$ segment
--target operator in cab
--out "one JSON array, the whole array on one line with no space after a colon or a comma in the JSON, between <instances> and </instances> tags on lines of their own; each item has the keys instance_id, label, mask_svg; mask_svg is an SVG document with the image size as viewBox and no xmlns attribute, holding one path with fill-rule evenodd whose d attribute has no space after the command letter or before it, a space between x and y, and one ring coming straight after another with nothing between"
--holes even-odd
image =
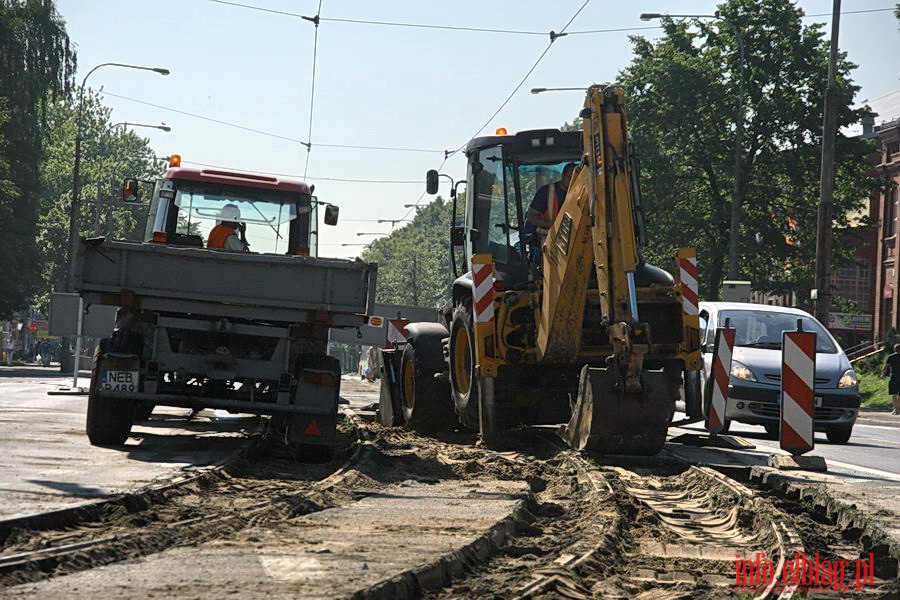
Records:
<instances>
[{"instance_id":1,"label":"operator in cab","mask_svg":"<svg viewBox=\"0 0 900 600\"><path fill-rule=\"evenodd\" d=\"M240 210L235 204L227 204L220 210L220 222L210 231L207 243L207 249L220 249L238 252L249 252L249 244L245 237L246 225L241 220Z\"/></svg>"},{"instance_id":2,"label":"operator in cab","mask_svg":"<svg viewBox=\"0 0 900 600\"><path fill-rule=\"evenodd\" d=\"M564 202L571 179L576 166L576 163L567 163L563 169L559 181L541 187L535 194L526 214L526 220L535 227L540 238L541 246L546 238L549 229L552 225Z\"/></svg>"}]
</instances>

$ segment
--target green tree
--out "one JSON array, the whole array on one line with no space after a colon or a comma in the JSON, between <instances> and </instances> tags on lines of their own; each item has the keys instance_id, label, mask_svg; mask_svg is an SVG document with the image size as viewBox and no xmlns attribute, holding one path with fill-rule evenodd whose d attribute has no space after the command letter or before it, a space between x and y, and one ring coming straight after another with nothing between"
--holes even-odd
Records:
<instances>
[{"instance_id":1,"label":"green tree","mask_svg":"<svg viewBox=\"0 0 900 600\"><path fill-rule=\"evenodd\" d=\"M40 194L40 167L43 157L42 136L47 104L53 97L64 96L70 92L75 65L75 54L70 48L64 24L51 0L0 0L0 240L0 262L3 266L3 276L0 280L0 317L10 316L12 312L26 306L40 282L36 236L36 225Z\"/></svg>"},{"instance_id":2,"label":"green tree","mask_svg":"<svg viewBox=\"0 0 900 600\"><path fill-rule=\"evenodd\" d=\"M378 280L376 300L380 302L432 307L437 305L449 295L450 278L449 271L449 236L451 204L437 197L431 204L421 206L410 224L396 230L386 237L374 240L362 254L363 261L378 263Z\"/></svg>"},{"instance_id":3,"label":"green tree","mask_svg":"<svg viewBox=\"0 0 900 600\"><path fill-rule=\"evenodd\" d=\"M716 298L727 267L735 153L734 148L737 98L740 91L741 56L739 40L730 24L737 24L744 47L743 130L740 197L742 210L739 252L739 277L752 280L755 289L778 292L809 290L813 279L823 104L829 44L820 24L802 25L803 12L788 0L729 0L719 6L722 19L663 20L664 36L655 43L638 36L631 37L636 57L621 75L628 94L631 126L641 152L644 181L644 204L650 232L649 258L663 265L675 247L690 246L698 248L701 295ZM857 244L850 216L860 209L874 182L864 177L868 143L838 136L834 203L835 265L848 258ZM865 111L851 108L857 88L848 76L855 66L841 55L837 71L840 90L838 121L840 127L858 122Z\"/></svg>"},{"instance_id":4,"label":"green tree","mask_svg":"<svg viewBox=\"0 0 900 600\"><path fill-rule=\"evenodd\" d=\"M124 176L148 180L158 177L159 169L147 139L139 137L133 130L111 126L110 109L103 105L99 95L89 90L85 92L82 109L83 142L82 146L80 234L87 236L97 234L118 239L142 240L146 206L141 204L131 208L112 207L95 203L120 199L121 183ZM41 191L36 233L39 250L41 283L34 297L35 304L42 309L46 308L50 292L66 278L68 247L69 212L71 203L73 161L77 106L74 98L68 97L48 104L43 139L44 157L41 170ZM145 183L144 198L150 191Z\"/></svg>"}]
</instances>

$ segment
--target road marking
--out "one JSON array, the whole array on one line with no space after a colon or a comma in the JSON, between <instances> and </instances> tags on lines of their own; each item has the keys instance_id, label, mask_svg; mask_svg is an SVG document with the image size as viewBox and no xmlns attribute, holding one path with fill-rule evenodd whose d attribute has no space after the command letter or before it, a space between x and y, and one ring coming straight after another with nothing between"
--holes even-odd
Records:
<instances>
[{"instance_id":1,"label":"road marking","mask_svg":"<svg viewBox=\"0 0 900 600\"><path fill-rule=\"evenodd\" d=\"M833 460L829 458L825 458L826 462L829 466L837 466L845 469L874 475L883 479L887 479L893 481L900 482L900 474L883 471L876 469L869 468Z\"/></svg>"}]
</instances>

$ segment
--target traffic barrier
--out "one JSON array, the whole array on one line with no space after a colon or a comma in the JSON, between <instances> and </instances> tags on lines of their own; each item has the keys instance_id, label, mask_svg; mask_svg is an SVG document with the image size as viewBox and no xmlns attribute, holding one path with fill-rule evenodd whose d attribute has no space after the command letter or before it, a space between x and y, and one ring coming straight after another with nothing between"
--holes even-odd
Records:
<instances>
[{"instance_id":1,"label":"traffic barrier","mask_svg":"<svg viewBox=\"0 0 900 600\"><path fill-rule=\"evenodd\" d=\"M394 348L398 342L405 342L408 338L408 334L406 327L411 321L407 319L390 319L388 322L386 340L386 348Z\"/></svg>"},{"instance_id":2,"label":"traffic barrier","mask_svg":"<svg viewBox=\"0 0 900 600\"><path fill-rule=\"evenodd\" d=\"M691 248L689 249L680 249L676 254L680 280L683 305L683 312L688 315L697 315L699 311L698 306L698 278L697 266L696 251Z\"/></svg>"},{"instance_id":3,"label":"traffic barrier","mask_svg":"<svg viewBox=\"0 0 900 600\"><path fill-rule=\"evenodd\" d=\"M710 374L710 399L705 426L710 433L714 435L724 432L725 426L725 412L735 335L735 329L730 327L721 327L716 329L715 342L715 349Z\"/></svg>"},{"instance_id":4,"label":"traffic barrier","mask_svg":"<svg viewBox=\"0 0 900 600\"><path fill-rule=\"evenodd\" d=\"M813 424L814 412L814 394L816 343L816 333L801 331L798 321L798 330L793 332L784 332L782 343L782 364L780 426L780 448L797 456L810 451L814 448Z\"/></svg>"}]
</instances>

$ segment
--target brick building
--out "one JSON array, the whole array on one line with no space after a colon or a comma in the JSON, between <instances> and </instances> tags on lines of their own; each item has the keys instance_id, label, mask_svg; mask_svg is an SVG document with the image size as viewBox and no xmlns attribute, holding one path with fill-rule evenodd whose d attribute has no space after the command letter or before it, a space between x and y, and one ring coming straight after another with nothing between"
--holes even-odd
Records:
<instances>
[{"instance_id":1,"label":"brick building","mask_svg":"<svg viewBox=\"0 0 900 600\"><path fill-rule=\"evenodd\" d=\"M874 215L878 218L875 270L874 305L874 335L876 340L883 340L888 330L892 328L898 329L898 302L900 298L900 264L897 259L900 248L897 238L900 231L900 207L898 201L900 182L900 90L869 104L877 114L876 123L863 123L863 136L875 139L877 144L877 163L871 174L885 182L884 188L873 194L872 202Z\"/></svg>"}]
</instances>

